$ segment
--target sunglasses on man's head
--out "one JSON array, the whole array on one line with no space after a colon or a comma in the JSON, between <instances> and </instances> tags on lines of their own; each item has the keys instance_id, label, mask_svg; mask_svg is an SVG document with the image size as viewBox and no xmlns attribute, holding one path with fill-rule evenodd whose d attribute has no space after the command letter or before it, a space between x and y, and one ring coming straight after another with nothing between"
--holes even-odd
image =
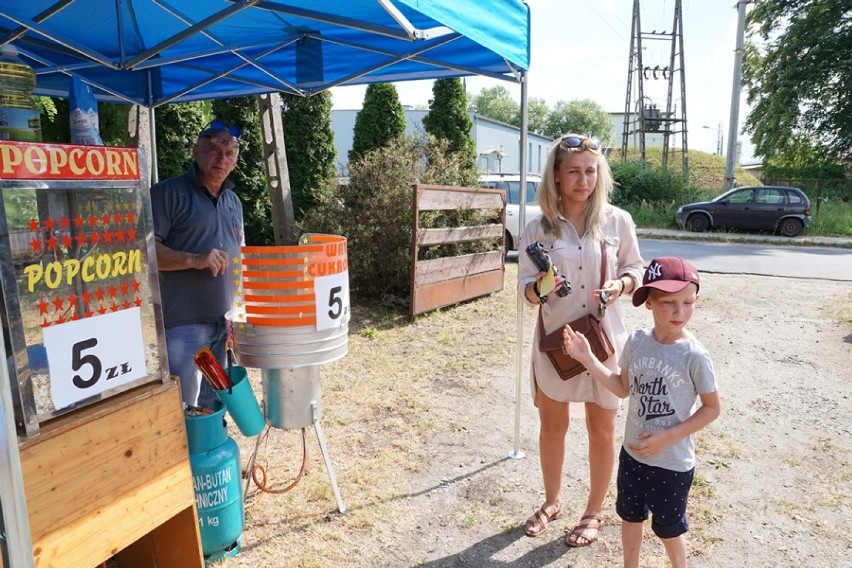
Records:
<instances>
[{"instance_id":1,"label":"sunglasses on man's head","mask_svg":"<svg viewBox=\"0 0 852 568\"><path fill-rule=\"evenodd\" d=\"M227 130L230 135L237 139L241 138L242 131L236 126L227 124L225 122L218 120L213 120L203 129L205 130L212 129L218 131L222 131Z\"/></svg>"},{"instance_id":2,"label":"sunglasses on man's head","mask_svg":"<svg viewBox=\"0 0 852 568\"><path fill-rule=\"evenodd\" d=\"M601 144L597 139L572 135L565 135L560 140L560 146L571 149L575 149L583 147L585 142L589 142L585 145L586 149L597 150L601 149Z\"/></svg>"}]
</instances>

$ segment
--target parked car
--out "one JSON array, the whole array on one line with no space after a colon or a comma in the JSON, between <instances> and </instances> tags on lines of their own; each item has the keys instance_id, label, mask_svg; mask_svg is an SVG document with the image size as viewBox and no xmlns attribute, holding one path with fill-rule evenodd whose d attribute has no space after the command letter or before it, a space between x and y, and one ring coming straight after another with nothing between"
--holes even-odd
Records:
<instances>
[{"instance_id":1,"label":"parked car","mask_svg":"<svg viewBox=\"0 0 852 568\"><path fill-rule=\"evenodd\" d=\"M751 186L734 188L709 201L680 206L675 213L676 222L682 227L694 232L702 232L711 228L726 228L763 231L768 231L789 237L797 236L811 223L809 199L801 189L790 187L768 186Z\"/></svg>"},{"instance_id":2,"label":"parked car","mask_svg":"<svg viewBox=\"0 0 852 568\"><path fill-rule=\"evenodd\" d=\"M504 190L506 195L506 233L505 238L507 251L517 250L518 246L520 229L519 222L520 209L519 204L520 174L495 173L480 176L479 183L481 187ZM532 174L526 174L525 209L525 221L527 222L536 216L540 215L541 211L536 200L536 191L541 180L540 176Z\"/></svg>"}]
</instances>

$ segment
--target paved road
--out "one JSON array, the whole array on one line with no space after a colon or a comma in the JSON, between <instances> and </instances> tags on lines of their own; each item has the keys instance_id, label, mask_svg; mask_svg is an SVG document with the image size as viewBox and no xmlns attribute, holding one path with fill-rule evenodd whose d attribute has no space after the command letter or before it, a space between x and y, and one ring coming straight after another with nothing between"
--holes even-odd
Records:
<instances>
[{"instance_id":1,"label":"paved road","mask_svg":"<svg viewBox=\"0 0 852 568\"><path fill-rule=\"evenodd\" d=\"M843 281L852 282L852 239L836 238L804 237L792 239L762 235L711 233L696 234L681 231L638 229L640 249L646 262L657 256L682 256L693 262L700 271L735 274L750 274L770 276ZM517 253L509 253L507 260L514 263L517 259Z\"/></svg>"},{"instance_id":2,"label":"paved road","mask_svg":"<svg viewBox=\"0 0 852 568\"><path fill-rule=\"evenodd\" d=\"M700 242L651 238L639 238L640 249L646 262L656 256L681 256L690 260L700 271L735 274L748 274L813 279L820 279L852 282L852 249L808 246L778 246L767 244Z\"/></svg>"}]
</instances>

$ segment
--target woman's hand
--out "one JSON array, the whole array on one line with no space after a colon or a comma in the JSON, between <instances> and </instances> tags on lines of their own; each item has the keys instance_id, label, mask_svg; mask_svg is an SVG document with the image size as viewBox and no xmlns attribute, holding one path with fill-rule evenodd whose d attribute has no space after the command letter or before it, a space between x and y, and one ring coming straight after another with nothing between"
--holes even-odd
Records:
<instances>
[{"instance_id":1,"label":"woman's hand","mask_svg":"<svg viewBox=\"0 0 852 568\"><path fill-rule=\"evenodd\" d=\"M612 280L608 280L604 282L603 288L599 289L593 290L593 296L600 302L605 305L610 305L616 302L619 297L625 292L625 281L623 277ZM603 297L605 301L601 301Z\"/></svg>"}]
</instances>

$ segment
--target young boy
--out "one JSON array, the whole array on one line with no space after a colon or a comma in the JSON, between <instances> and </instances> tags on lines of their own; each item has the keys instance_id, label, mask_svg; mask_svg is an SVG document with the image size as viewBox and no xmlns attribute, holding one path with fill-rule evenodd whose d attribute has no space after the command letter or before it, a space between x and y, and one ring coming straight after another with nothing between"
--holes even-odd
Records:
<instances>
[{"instance_id":1,"label":"young boy","mask_svg":"<svg viewBox=\"0 0 852 568\"><path fill-rule=\"evenodd\" d=\"M688 261L674 257L662 257L652 260L644 275L643 284L633 295L633 306L645 305L653 314L654 329L636 330L629 336L619 361L620 374L611 372L592 353L586 338L566 326L563 337L565 352L583 364L597 381L620 397L629 397L628 412L617 477L617 512L622 521L623 566L627 568L638 568L643 537L643 523L652 513L652 530L662 541L672 566L676 568L686 567L687 496L693 480L695 459L692 435L718 417L720 408L712 362L707 351L686 328L699 295L699 274ZM700 398L701 406L693 412L696 398Z\"/></svg>"}]
</instances>

